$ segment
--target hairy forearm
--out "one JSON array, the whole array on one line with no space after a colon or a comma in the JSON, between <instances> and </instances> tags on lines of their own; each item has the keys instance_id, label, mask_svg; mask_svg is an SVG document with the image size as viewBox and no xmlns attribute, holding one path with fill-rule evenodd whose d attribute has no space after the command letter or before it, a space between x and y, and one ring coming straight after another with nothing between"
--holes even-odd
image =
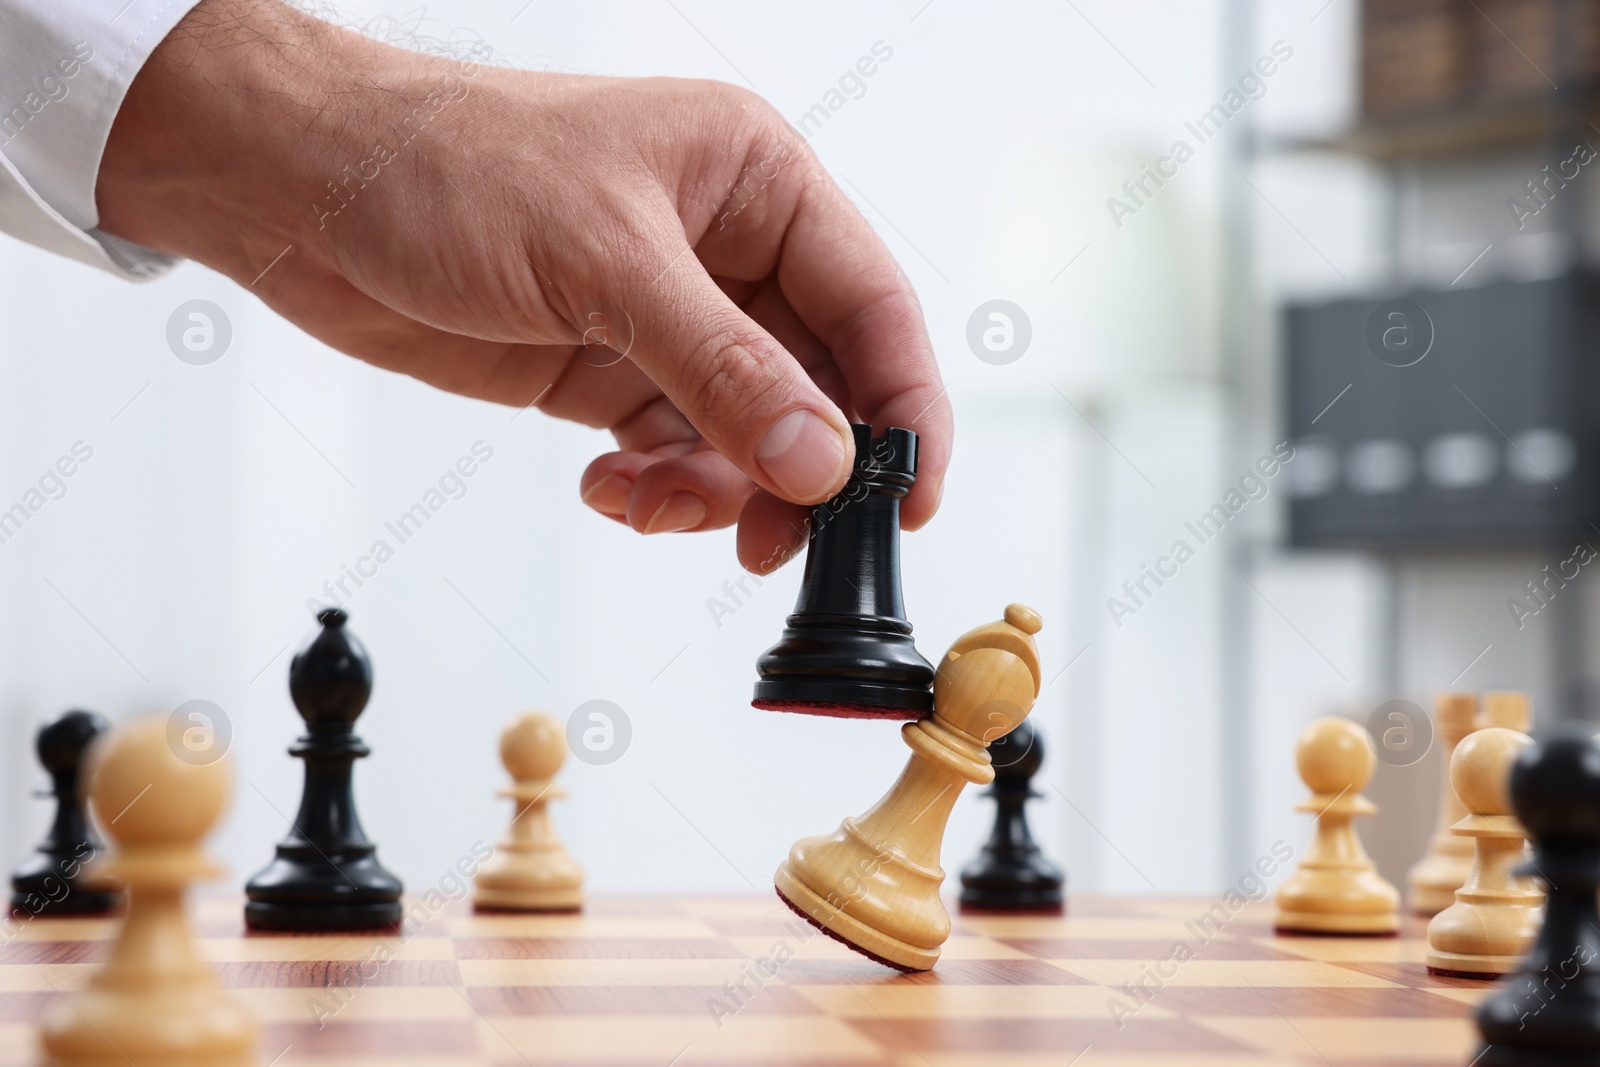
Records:
<instances>
[{"instance_id":1,"label":"hairy forearm","mask_svg":"<svg viewBox=\"0 0 1600 1067\"><path fill-rule=\"evenodd\" d=\"M388 108L400 109L418 92L408 83L428 58L399 64L389 61L392 49L278 3L259 0L203 0L158 47L131 86L110 134L97 185L101 229L153 248L196 259L238 277L260 262L262 252L303 238L315 225L313 206L342 166L359 159Z\"/></svg>"}]
</instances>

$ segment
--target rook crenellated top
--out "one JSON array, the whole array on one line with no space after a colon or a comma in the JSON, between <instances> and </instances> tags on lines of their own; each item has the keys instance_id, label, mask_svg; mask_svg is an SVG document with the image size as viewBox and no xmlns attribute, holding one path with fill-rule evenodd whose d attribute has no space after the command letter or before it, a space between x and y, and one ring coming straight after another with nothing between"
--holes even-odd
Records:
<instances>
[{"instance_id":1,"label":"rook crenellated top","mask_svg":"<svg viewBox=\"0 0 1600 1067\"><path fill-rule=\"evenodd\" d=\"M918 434L914 431L897 427L888 427L882 438L872 438L872 426L863 424L852 424L856 455L854 475L869 485L883 488L904 486L907 491L914 482L917 471Z\"/></svg>"}]
</instances>

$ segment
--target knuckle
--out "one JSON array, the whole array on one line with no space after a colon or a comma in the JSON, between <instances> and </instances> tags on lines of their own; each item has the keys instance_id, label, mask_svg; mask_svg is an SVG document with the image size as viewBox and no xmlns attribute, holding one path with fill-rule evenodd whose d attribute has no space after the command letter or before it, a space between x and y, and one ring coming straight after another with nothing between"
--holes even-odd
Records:
<instances>
[{"instance_id":1,"label":"knuckle","mask_svg":"<svg viewBox=\"0 0 1600 1067\"><path fill-rule=\"evenodd\" d=\"M728 82L708 79L697 82L697 91L713 104L730 112L746 114L771 111L770 105L758 94L748 89Z\"/></svg>"},{"instance_id":2,"label":"knuckle","mask_svg":"<svg viewBox=\"0 0 1600 1067\"><path fill-rule=\"evenodd\" d=\"M718 118L733 137L745 139L757 151L764 146L770 150L781 145L791 154L798 154L798 146L803 143L794 129L774 106L754 91L725 82L706 81L700 83L697 102Z\"/></svg>"},{"instance_id":3,"label":"knuckle","mask_svg":"<svg viewBox=\"0 0 1600 1067\"><path fill-rule=\"evenodd\" d=\"M690 363L687 395L700 419L723 426L735 426L744 423L767 406L778 384L778 377L764 366L739 339L724 335L706 346L700 355Z\"/></svg>"}]
</instances>

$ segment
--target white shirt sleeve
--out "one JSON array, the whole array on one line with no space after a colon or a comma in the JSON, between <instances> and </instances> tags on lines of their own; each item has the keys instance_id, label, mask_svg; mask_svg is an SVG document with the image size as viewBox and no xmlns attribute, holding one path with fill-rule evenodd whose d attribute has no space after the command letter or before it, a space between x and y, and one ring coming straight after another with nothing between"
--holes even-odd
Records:
<instances>
[{"instance_id":1,"label":"white shirt sleeve","mask_svg":"<svg viewBox=\"0 0 1600 1067\"><path fill-rule=\"evenodd\" d=\"M37 246L132 279L149 279L172 267L174 258L100 232L94 187L110 129L130 84L153 50L198 0L0 0L0 231Z\"/></svg>"}]
</instances>

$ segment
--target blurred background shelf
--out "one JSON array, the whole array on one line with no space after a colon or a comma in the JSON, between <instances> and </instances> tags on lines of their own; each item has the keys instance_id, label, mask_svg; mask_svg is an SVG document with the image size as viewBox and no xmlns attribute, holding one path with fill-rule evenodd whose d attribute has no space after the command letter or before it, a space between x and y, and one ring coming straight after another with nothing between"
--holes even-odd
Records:
<instances>
[{"instance_id":1,"label":"blurred background shelf","mask_svg":"<svg viewBox=\"0 0 1600 1067\"><path fill-rule=\"evenodd\" d=\"M1348 130L1331 135L1302 137L1286 136L1266 139L1257 147L1260 152L1335 152L1365 157L1376 163L1467 161L1474 156L1492 156L1519 149L1542 146L1577 131L1589 137L1599 137L1591 124L1600 125L1600 101L1588 93L1576 108L1557 104L1552 94L1517 102L1497 102L1481 105L1455 105L1445 109L1386 117L1370 117Z\"/></svg>"}]
</instances>

